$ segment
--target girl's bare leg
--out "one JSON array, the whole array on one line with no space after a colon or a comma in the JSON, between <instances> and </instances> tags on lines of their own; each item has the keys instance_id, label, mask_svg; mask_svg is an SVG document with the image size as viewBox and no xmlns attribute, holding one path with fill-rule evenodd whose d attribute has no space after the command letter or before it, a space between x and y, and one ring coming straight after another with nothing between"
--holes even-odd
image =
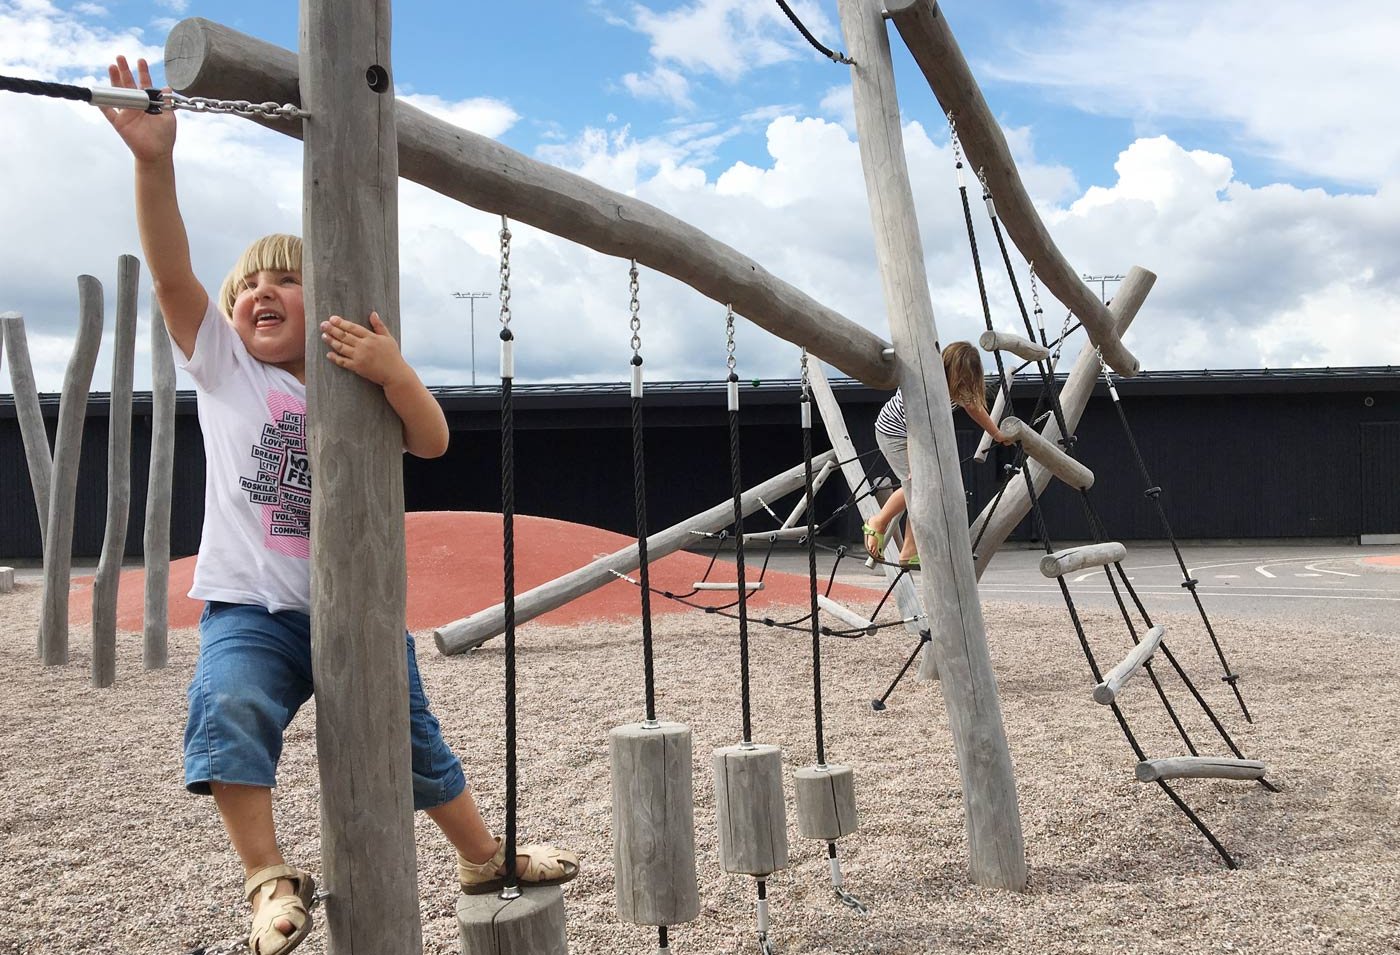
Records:
<instances>
[{"instance_id":1,"label":"girl's bare leg","mask_svg":"<svg viewBox=\"0 0 1400 955\"><path fill-rule=\"evenodd\" d=\"M285 861L276 840L272 808L272 793L271 788L218 783L210 783L214 799L231 842L243 865L246 877L264 867L283 864ZM290 881L284 879L279 881L273 897L294 894L294 888ZM278 919L274 926L285 935L293 931L293 924L285 919ZM261 904L261 896L255 896L253 903L255 914Z\"/></svg>"}]
</instances>

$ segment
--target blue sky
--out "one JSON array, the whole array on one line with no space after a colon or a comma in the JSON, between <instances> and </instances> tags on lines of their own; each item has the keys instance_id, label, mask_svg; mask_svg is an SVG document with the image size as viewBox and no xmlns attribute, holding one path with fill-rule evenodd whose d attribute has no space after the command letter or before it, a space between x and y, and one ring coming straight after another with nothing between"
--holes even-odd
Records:
<instances>
[{"instance_id":1,"label":"blue sky","mask_svg":"<svg viewBox=\"0 0 1400 955\"><path fill-rule=\"evenodd\" d=\"M1337 0L1325 10L1293 0L1146 0L951 0L940 5L1012 146L1023 178L1057 242L1080 271L1118 274L1139 263L1160 278L1128 342L1147 368L1400 364L1400 277L1392 250L1400 243L1400 145L1393 133L1400 111L1387 92L1400 87L1400 16L1382 0ZM883 334L887 333L853 131L847 70L811 52L774 4L759 0L526 0L508 5L399 2L394 9L394 64L399 95L522 152L592 178L696 224L835 309ZM110 275L118 252L136 251L127 160L105 123L84 107L0 96L0 124L24 147L0 152L0 175L18 187L0 197L11 253L0 257L0 309L24 312L41 387L57 389L71 336L74 274ZM298 43L295 2L0 0L0 72L76 83L98 77L114 53L159 55L168 26L184 16L203 16L292 49ZM240 247L261 232L299 229L299 147L233 118L183 117L178 155L184 209L201 278L213 286ZM458 289L494 289L496 220L406 184L400 194L405 350L433 384L467 380ZM542 380L622 379L611 345L625 307L625 265L527 228L518 232L516 313L533 319L549 347L520 350L521 377ZM941 337L975 337L981 323L952 176L946 129L933 96L892 30L906 141ZM657 316L651 366L664 378L710 377L716 306L668 278L643 273L644 314ZM792 377L791 346L755 335L745 356L755 377ZM792 5L824 43L842 49L836 0L802 0ZM1007 286L991 279L998 325L1014 324ZM490 301L476 303L479 331L494 315Z\"/></svg>"}]
</instances>

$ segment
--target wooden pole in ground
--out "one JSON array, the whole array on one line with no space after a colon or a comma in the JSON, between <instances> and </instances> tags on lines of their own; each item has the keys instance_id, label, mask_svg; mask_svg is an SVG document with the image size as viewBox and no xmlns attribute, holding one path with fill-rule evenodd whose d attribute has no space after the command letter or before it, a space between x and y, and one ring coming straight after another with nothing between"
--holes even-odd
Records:
<instances>
[{"instance_id":1,"label":"wooden pole in ground","mask_svg":"<svg viewBox=\"0 0 1400 955\"><path fill-rule=\"evenodd\" d=\"M1000 500L989 503L971 526L971 537L979 540L974 565L979 579L1001 545L1032 508L1024 479L1019 477L1012 480ZM1094 345L1091 340L1083 346L1069 375L1058 396L1067 427L1072 431L1076 428L1101 371ZM1120 285L1109 310L1120 336L1126 332L1156 280L1155 274L1134 266ZM1039 463L1027 460L1027 464L1038 497L1050 481L1052 474ZM1057 443L1061 435L1053 415L1041 433L1050 442Z\"/></svg>"},{"instance_id":2,"label":"wooden pole in ground","mask_svg":"<svg viewBox=\"0 0 1400 955\"><path fill-rule=\"evenodd\" d=\"M850 57L856 121L881 274L908 426L911 481L909 510L921 557L923 597L962 781L972 880L977 884L1020 891L1026 886L1026 865L1014 774L1007 744L974 573L956 441L905 156L888 41L879 0L839 0L839 10Z\"/></svg>"},{"instance_id":3,"label":"wooden pole in ground","mask_svg":"<svg viewBox=\"0 0 1400 955\"><path fill-rule=\"evenodd\" d=\"M35 503L42 548L47 532L47 524L52 475L52 456L39 402L22 316L15 311L0 315L0 328L8 358L12 389Z\"/></svg>"},{"instance_id":4,"label":"wooden pole in ground","mask_svg":"<svg viewBox=\"0 0 1400 955\"><path fill-rule=\"evenodd\" d=\"M92 591L92 647L91 682L94 687L108 687L115 681L117 605L121 570L126 544L131 492L130 468L131 436L131 414L137 310L137 295L140 267L135 256L122 255L118 261L113 367L108 422L107 508L103 545Z\"/></svg>"},{"instance_id":5,"label":"wooden pole in ground","mask_svg":"<svg viewBox=\"0 0 1400 955\"><path fill-rule=\"evenodd\" d=\"M313 671L316 686L318 758L322 791L322 849L328 950L333 955L419 955L422 949L412 812L405 626L406 592L401 423L378 386L328 362L318 323L333 314L364 325L375 310L397 338L399 331L397 196L398 174L390 45L390 0L302 0L300 34L303 107L312 115L304 124L304 273L307 331L308 441L312 477L311 570Z\"/></svg>"},{"instance_id":6,"label":"wooden pole in ground","mask_svg":"<svg viewBox=\"0 0 1400 955\"><path fill-rule=\"evenodd\" d=\"M144 538L145 592L143 639L143 666L147 669L164 668L168 660L168 595L170 564L170 516L172 490L175 425L175 370L170 341L156 297L151 295L152 402L152 430Z\"/></svg>"},{"instance_id":7,"label":"wooden pole in ground","mask_svg":"<svg viewBox=\"0 0 1400 955\"><path fill-rule=\"evenodd\" d=\"M103 320L103 291L100 282L92 276L83 275L78 277L79 295L79 327L65 375L56 436L44 555L44 597L38 644L41 661L45 666L66 664L68 660L68 614L75 504L83 430L91 380L100 346Z\"/></svg>"},{"instance_id":8,"label":"wooden pole in ground","mask_svg":"<svg viewBox=\"0 0 1400 955\"><path fill-rule=\"evenodd\" d=\"M800 346L873 388L894 388L892 365L882 356L888 344L873 333L818 302L731 247L655 207L509 149L489 138L457 127L406 104L398 104L396 118L402 176L475 208L507 216L600 252L637 262L682 281L775 335ZM166 47L167 81L184 93L259 101L298 102L301 98L295 54L204 19L185 19L170 32ZM293 138L302 135L300 120L252 120Z\"/></svg>"}]
</instances>

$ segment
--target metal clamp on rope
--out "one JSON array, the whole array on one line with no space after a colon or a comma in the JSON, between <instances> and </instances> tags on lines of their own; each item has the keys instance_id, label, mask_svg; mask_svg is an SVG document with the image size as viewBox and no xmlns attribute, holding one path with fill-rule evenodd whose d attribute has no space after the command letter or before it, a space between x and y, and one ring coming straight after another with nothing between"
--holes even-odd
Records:
<instances>
[{"instance_id":1,"label":"metal clamp on rope","mask_svg":"<svg viewBox=\"0 0 1400 955\"><path fill-rule=\"evenodd\" d=\"M104 88L92 89L90 102L95 106L124 109L140 109L149 114L160 114L166 103L161 90L155 89Z\"/></svg>"},{"instance_id":2,"label":"metal clamp on rope","mask_svg":"<svg viewBox=\"0 0 1400 955\"><path fill-rule=\"evenodd\" d=\"M1159 498L1162 492L1162 488L1159 486L1153 486L1144 490L1144 496L1150 499L1155 499Z\"/></svg>"},{"instance_id":3,"label":"metal clamp on rope","mask_svg":"<svg viewBox=\"0 0 1400 955\"><path fill-rule=\"evenodd\" d=\"M1194 592L1195 588L1199 584L1199 580L1192 578L1187 578L1179 585L1183 588L1190 590Z\"/></svg>"}]
</instances>

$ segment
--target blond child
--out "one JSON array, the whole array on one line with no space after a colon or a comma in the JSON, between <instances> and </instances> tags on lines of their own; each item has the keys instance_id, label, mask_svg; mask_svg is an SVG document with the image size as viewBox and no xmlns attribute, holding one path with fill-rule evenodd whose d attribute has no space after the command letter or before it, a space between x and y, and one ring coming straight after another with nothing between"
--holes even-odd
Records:
<instances>
[{"instance_id":1,"label":"blond child","mask_svg":"<svg viewBox=\"0 0 1400 955\"><path fill-rule=\"evenodd\" d=\"M867 552L876 559L883 560L885 538L890 526L906 509L910 483L910 467L908 453L908 436L902 392L898 390L881 409L875 421L876 441L900 484L876 515L862 527ZM980 356L975 347L966 341L954 341L942 350L941 355L952 407L960 407L995 440L1003 444L1013 443L997 427L987 412L984 374ZM907 522L898 561L902 566L919 567L919 560L912 522Z\"/></svg>"},{"instance_id":2,"label":"blond child","mask_svg":"<svg viewBox=\"0 0 1400 955\"><path fill-rule=\"evenodd\" d=\"M306 359L301 240L292 236L268 236L250 245L212 300L191 267L189 243L177 201L173 157L177 123L173 114L106 109L105 114L134 156L138 231L178 364L195 380L207 468L204 524L191 597L205 600L199 661L188 691L189 709L185 738L185 784L189 792L212 795L246 878L245 891L254 913L247 944L254 955L286 955L299 945L313 926L309 910L315 883L309 873L286 864L273 827L272 792L285 729L311 693L309 552L311 485L307 456ZM488 892L504 882L504 846L483 823L457 758L447 746L422 690L412 636L406 633L414 806L427 812L457 850L459 880L465 892ZM370 313L368 328L331 315L319 325L327 360L380 386L402 423L405 451L430 459L446 452L449 434L443 411L405 359L377 313ZM521 883L558 884L577 876L577 856L546 845L522 848L516 867ZM123 56L108 70L114 87L151 88L149 67L139 59L135 76Z\"/></svg>"}]
</instances>

